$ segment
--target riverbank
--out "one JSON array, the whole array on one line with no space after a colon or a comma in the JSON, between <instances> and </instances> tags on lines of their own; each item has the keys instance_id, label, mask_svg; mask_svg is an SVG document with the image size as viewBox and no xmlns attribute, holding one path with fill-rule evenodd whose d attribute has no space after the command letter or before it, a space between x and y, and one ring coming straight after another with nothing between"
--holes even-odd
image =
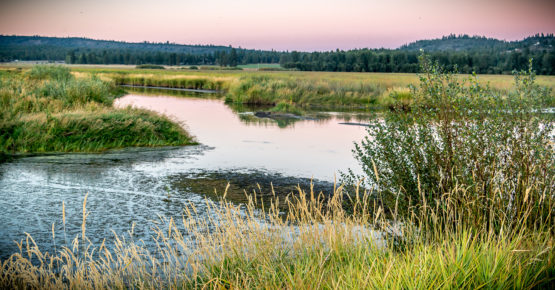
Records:
<instances>
[{"instance_id":1,"label":"riverbank","mask_svg":"<svg viewBox=\"0 0 555 290\"><path fill-rule=\"evenodd\" d=\"M345 109L384 109L410 105L413 101L408 85L416 85L419 81L418 75L403 73L349 73L284 71L268 72L209 70L185 70L179 69L153 70L112 68L108 67L102 68L76 67L74 71L87 74L96 74L104 78L112 80L119 85L129 85L154 86L168 88L212 90L222 91L228 103L251 105L262 105L275 106L276 110L291 109L291 105L298 111L308 107L327 108L332 110ZM515 77L507 75L477 75L479 83L486 84L499 91L507 92L512 89ZM551 89L555 88L555 76L538 76L536 80L537 84ZM470 75L459 75L459 79L468 79ZM555 97L554 90L551 95Z\"/></svg>"},{"instance_id":2,"label":"riverbank","mask_svg":"<svg viewBox=\"0 0 555 290\"><path fill-rule=\"evenodd\" d=\"M73 76L68 68L56 66L36 66L26 71L12 70L2 71L0 75L0 152L7 154L59 152L99 152L114 148L135 147L171 146L193 144L193 140L183 128L165 117L149 111L128 108L116 109L112 107L112 101L123 93L112 82L100 79L95 76Z\"/></svg>"},{"instance_id":3,"label":"riverbank","mask_svg":"<svg viewBox=\"0 0 555 290\"><path fill-rule=\"evenodd\" d=\"M219 91L228 103L247 105L262 105L274 107L274 110L286 112L290 111L301 112L307 108L319 108L323 110L368 109L385 109L406 108L414 102L409 86L419 83L419 75L404 73L355 73L276 71L265 72L253 71L205 70L187 70L169 67L164 70L138 68L106 65L107 66L70 66L75 75L95 75L106 81L114 82L116 85L139 86L193 90ZM507 92L512 89L515 77L508 75L478 75L477 79L482 84L488 84L493 88L501 92ZM535 79L537 84L551 89L555 88L555 76L539 76ZM469 75L457 75L461 80L469 78ZM550 94L555 98L555 90ZM554 101L549 106L555 106Z\"/></svg>"}]
</instances>

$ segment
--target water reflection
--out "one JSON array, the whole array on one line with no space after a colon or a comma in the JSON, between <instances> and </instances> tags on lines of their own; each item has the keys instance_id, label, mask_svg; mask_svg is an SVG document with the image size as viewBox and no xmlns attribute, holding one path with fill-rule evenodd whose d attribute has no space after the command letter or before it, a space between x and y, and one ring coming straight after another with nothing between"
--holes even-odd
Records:
<instances>
[{"instance_id":1,"label":"water reflection","mask_svg":"<svg viewBox=\"0 0 555 290\"><path fill-rule=\"evenodd\" d=\"M128 95L117 100L116 107L132 106L144 108L165 114L184 125L193 136L201 143L214 148L197 161L196 167L214 170L234 168L251 168L274 171L294 176L311 177L324 180L333 180L334 174L339 170L358 167L352 155L353 142L361 140L366 133L366 128L361 126L349 126L340 124L345 120L332 113L327 119L297 121L284 128L272 119L260 119L257 126L247 126L241 116L234 112L220 100L197 98L183 98L159 96Z\"/></svg>"}]
</instances>

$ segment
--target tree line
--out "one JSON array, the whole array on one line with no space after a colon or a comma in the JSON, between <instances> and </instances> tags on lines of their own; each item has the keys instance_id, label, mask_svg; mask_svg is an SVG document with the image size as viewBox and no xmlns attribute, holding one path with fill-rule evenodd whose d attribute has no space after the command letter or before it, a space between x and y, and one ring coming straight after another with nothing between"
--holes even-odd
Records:
<instances>
[{"instance_id":1,"label":"tree line","mask_svg":"<svg viewBox=\"0 0 555 290\"><path fill-rule=\"evenodd\" d=\"M376 50L363 49L359 50L326 52L313 52L309 53L297 52L282 55L280 61L281 67L306 71L367 72L395 72L414 73L419 71L418 58L420 52L414 51L388 50ZM503 52L488 50L466 52L442 51L436 51L428 53L432 59L448 70L456 70L461 73L498 74L509 74L514 70L526 70L529 58L533 58L533 66L538 74L551 75L555 74L555 55L554 51L524 49L520 51Z\"/></svg>"},{"instance_id":2,"label":"tree line","mask_svg":"<svg viewBox=\"0 0 555 290\"><path fill-rule=\"evenodd\" d=\"M76 38L56 38L5 36L0 36L0 61L33 60L64 61L71 64L121 64L134 65L147 64L170 65L208 65L233 66L255 63L279 63L283 68L304 71L369 72L398 72L413 73L419 71L418 58L421 48L442 66L450 70L456 69L461 73L498 74L509 74L515 69L519 70L526 69L529 59L533 59L533 65L538 74L555 75L555 36L538 34L519 41L509 42L488 38L451 35L440 39L419 41L403 46L398 49L358 49L345 51L341 50L322 52L275 51L251 50L226 46L189 46L166 43L133 43L102 41Z\"/></svg>"},{"instance_id":3,"label":"tree line","mask_svg":"<svg viewBox=\"0 0 555 290\"><path fill-rule=\"evenodd\" d=\"M278 63L282 53L269 51L249 51L232 48L230 51L217 51L213 53L195 54L189 53L139 52L123 50L109 50L84 52L70 51L65 57L65 62L71 64L125 64L132 65L149 64L172 65L205 65L236 66L241 64L258 63Z\"/></svg>"}]
</instances>

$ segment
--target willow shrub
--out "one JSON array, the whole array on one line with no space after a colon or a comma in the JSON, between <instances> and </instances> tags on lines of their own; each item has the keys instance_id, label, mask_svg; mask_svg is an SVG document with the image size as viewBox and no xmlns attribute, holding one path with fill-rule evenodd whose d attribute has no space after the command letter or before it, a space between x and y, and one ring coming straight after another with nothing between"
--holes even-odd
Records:
<instances>
[{"instance_id":1,"label":"willow shrub","mask_svg":"<svg viewBox=\"0 0 555 290\"><path fill-rule=\"evenodd\" d=\"M534 82L535 76L531 68L526 72L515 73L515 85L511 92L503 95L487 86L479 84L476 76L461 80L451 73L444 73L438 65L422 56L421 62L422 70L419 86L412 88L414 103L409 112L396 112L385 114L383 119L375 120L368 129L368 135L359 143L355 145L354 154L364 172L364 177L348 172L343 175L343 181L348 184L360 182L367 187L373 187L379 195L374 197L392 212L408 215L420 214L419 220L436 219L446 226L481 228L491 231L521 227L524 220L527 227L553 225L552 209L555 184L555 159L553 141L553 115L541 113L541 109L550 99L550 90L537 86ZM428 215L426 209L434 209L434 217Z\"/></svg>"}]
</instances>

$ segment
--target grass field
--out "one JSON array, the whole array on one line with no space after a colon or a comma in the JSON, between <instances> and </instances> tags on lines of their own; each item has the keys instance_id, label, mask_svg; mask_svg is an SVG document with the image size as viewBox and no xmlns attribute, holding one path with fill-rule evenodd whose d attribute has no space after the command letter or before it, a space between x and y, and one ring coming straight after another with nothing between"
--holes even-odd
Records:
<instances>
[{"instance_id":1,"label":"grass field","mask_svg":"<svg viewBox=\"0 0 555 290\"><path fill-rule=\"evenodd\" d=\"M95 74L107 80L113 80L118 84L140 85L198 89L213 89L225 91L227 101L246 104L269 105L276 105L280 103L286 103L299 107L319 107L325 109L331 109L340 107L363 108L383 108L393 105L398 102L406 102L410 97L409 85L417 84L420 78L415 74L391 73L345 73L323 72L269 71L258 71L246 70L242 71L212 70L185 71L168 69L163 71L157 70L126 69L107 67L77 67L71 69L78 74ZM477 79L483 84L488 83L495 89L506 92L512 88L514 81L513 76L505 75L478 75ZM551 95L555 97L555 76L537 76L536 84L552 89ZM460 78L469 78L471 75L460 75Z\"/></svg>"}]
</instances>

